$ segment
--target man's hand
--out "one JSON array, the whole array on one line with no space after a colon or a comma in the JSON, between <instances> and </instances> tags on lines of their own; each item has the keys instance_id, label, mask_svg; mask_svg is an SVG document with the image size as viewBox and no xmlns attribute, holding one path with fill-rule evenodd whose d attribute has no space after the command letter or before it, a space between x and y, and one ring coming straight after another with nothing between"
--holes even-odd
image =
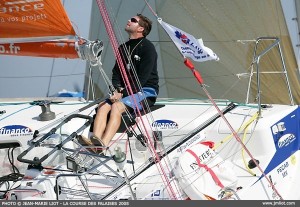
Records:
<instances>
[{"instance_id":1,"label":"man's hand","mask_svg":"<svg viewBox=\"0 0 300 207\"><path fill-rule=\"evenodd\" d=\"M114 94L110 96L110 100L113 104L114 103L120 100L121 98L122 100L122 93L120 93L116 91L113 93Z\"/></svg>"}]
</instances>

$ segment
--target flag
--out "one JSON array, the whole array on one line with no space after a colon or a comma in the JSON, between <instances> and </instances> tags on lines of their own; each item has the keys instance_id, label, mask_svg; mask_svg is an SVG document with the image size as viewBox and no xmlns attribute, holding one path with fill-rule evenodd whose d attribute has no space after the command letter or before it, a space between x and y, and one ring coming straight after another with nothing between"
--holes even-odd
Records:
<instances>
[{"instance_id":1,"label":"flag","mask_svg":"<svg viewBox=\"0 0 300 207\"><path fill-rule=\"evenodd\" d=\"M157 20L168 34L176 46L184 57L189 57L195 61L202 62L210 60L214 60L218 61L219 59L217 55L209 48L205 46L204 45L202 39L197 39L193 36L169 24L164 22L160 19Z\"/></svg>"}]
</instances>

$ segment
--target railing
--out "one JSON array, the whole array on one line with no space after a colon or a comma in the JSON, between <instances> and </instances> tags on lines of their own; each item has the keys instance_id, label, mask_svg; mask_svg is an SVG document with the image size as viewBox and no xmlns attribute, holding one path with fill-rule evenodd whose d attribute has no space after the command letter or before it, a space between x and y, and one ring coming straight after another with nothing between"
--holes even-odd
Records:
<instances>
[{"instance_id":1,"label":"railing","mask_svg":"<svg viewBox=\"0 0 300 207\"><path fill-rule=\"evenodd\" d=\"M291 105L294 105L294 102L289 82L286 68L285 64L280 45L280 39L276 37L260 37L256 39L256 41L253 56L252 66L251 71L250 78L249 80L247 94L246 103L249 103L249 97L252 79L253 74L257 73L257 99L259 111L259 117L261 114L261 97L260 78L260 74L265 73L269 73L277 74L275 73L284 74L285 78L288 92L290 100ZM275 71L264 72L260 71L259 65L261 57L263 56L276 46L278 50L280 57L282 65L282 70L281 72ZM274 40L274 42L268 47L261 52L261 53L257 54L257 49L260 42L266 40ZM253 66L255 65L256 67L256 71L255 73Z\"/></svg>"}]
</instances>

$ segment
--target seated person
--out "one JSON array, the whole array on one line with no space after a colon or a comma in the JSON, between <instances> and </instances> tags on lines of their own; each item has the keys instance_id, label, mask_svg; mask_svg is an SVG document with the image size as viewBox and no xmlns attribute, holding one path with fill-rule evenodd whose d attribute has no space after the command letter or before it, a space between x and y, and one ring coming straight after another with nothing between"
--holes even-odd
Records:
<instances>
[{"instance_id":1,"label":"seated person","mask_svg":"<svg viewBox=\"0 0 300 207\"><path fill-rule=\"evenodd\" d=\"M125 86L125 83L118 64L116 63L112 71L112 83L116 91L114 91L111 97L103 102L100 103L95 117L92 136L88 138L82 136L78 136L78 141L83 145L101 146L97 148L90 148L90 151L97 153L101 153L105 147L107 147L120 126L121 122L121 115L127 108L130 113L136 110L141 110L146 100L149 107L154 105L159 90L158 81L159 81L157 69L157 54L154 45L145 37L150 33L152 26L152 22L146 17L138 13L137 15L128 20L125 30L129 36L129 40L120 46L119 49L129 82L133 91L133 95L129 95L129 93ZM110 112L109 121L107 117Z\"/></svg>"}]
</instances>

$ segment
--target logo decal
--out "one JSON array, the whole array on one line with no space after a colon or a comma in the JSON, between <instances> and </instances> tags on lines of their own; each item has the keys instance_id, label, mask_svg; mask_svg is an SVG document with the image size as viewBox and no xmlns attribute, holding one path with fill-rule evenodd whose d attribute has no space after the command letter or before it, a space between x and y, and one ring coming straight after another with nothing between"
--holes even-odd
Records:
<instances>
[{"instance_id":1,"label":"logo decal","mask_svg":"<svg viewBox=\"0 0 300 207\"><path fill-rule=\"evenodd\" d=\"M282 136L278 141L278 147L280 148L288 146L289 144L293 142L296 138L294 134L286 134Z\"/></svg>"},{"instance_id":2,"label":"logo decal","mask_svg":"<svg viewBox=\"0 0 300 207\"><path fill-rule=\"evenodd\" d=\"M289 168L289 163L287 160L285 163L279 166L279 168L277 168L277 173L280 174L286 170L287 170L288 166Z\"/></svg>"},{"instance_id":3,"label":"logo decal","mask_svg":"<svg viewBox=\"0 0 300 207\"><path fill-rule=\"evenodd\" d=\"M168 130L169 129L178 129L178 124L175 122L171 120L157 120L153 122L152 125L153 128L157 128L162 130L164 129Z\"/></svg>"},{"instance_id":4,"label":"logo decal","mask_svg":"<svg viewBox=\"0 0 300 207\"><path fill-rule=\"evenodd\" d=\"M150 195L153 197L160 196L161 193L160 190L157 190Z\"/></svg>"},{"instance_id":5,"label":"logo decal","mask_svg":"<svg viewBox=\"0 0 300 207\"><path fill-rule=\"evenodd\" d=\"M203 54L203 49L199 48L197 45L197 43L192 42L188 37L187 35L183 34L179 31L175 31L175 36L182 41L185 45L193 47L195 50L196 48L197 53L199 54ZM207 58L208 57L211 55L207 54ZM188 49L187 47L186 49Z\"/></svg>"},{"instance_id":6,"label":"logo decal","mask_svg":"<svg viewBox=\"0 0 300 207\"><path fill-rule=\"evenodd\" d=\"M0 135L6 135L19 136L30 135L32 134L32 130L28 127L21 125L7 125L9 126L5 126L1 128L0 129Z\"/></svg>"}]
</instances>

